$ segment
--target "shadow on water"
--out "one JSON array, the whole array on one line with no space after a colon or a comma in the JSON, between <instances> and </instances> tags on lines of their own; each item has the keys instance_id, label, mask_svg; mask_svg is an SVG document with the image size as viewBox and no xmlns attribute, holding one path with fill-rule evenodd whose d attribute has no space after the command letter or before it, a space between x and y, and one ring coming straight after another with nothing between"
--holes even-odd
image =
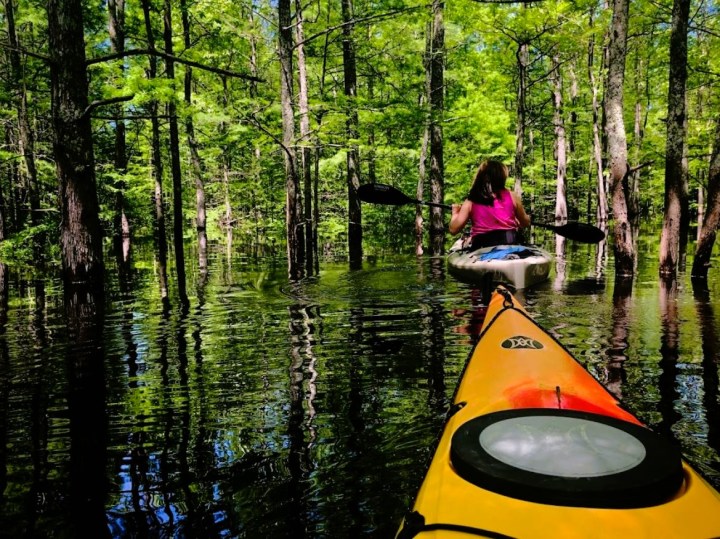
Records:
<instances>
[{"instance_id":1,"label":"shadow on water","mask_svg":"<svg viewBox=\"0 0 720 539\"><path fill-rule=\"evenodd\" d=\"M105 504L108 487L106 464L108 441L108 422L106 402L105 355L103 338L104 318L104 297L79 283L66 286L65 299L69 341L66 351L66 364L68 383L68 407L70 438L70 517L74 534L79 537L110 538L105 509Z\"/></svg>"},{"instance_id":2,"label":"shadow on water","mask_svg":"<svg viewBox=\"0 0 720 539\"><path fill-rule=\"evenodd\" d=\"M679 400L680 396L678 389L678 377L680 373L678 366L679 354L679 340L680 332L678 306L678 286L677 279L668 279L660 278L659 299L661 322L660 374L658 380L660 398L657 407L661 417L660 423L654 426L657 431L669 438L674 439L673 426L682 418L675 408L675 403Z\"/></svg>"},{"instance_id":3,"label":"shadow on water","mask_svg":"<svg viewBox=\"0 0 720 539\"><path fill-rule=\"evenodd\" d=\"M8 319L8 304L9 268L4 264L0 262L0 501L2 501L8 482L8 442L9 420L10 372L10 364L6 330Z\"/></svg>"},{"instance_id":4,"label":"shadow on water","mask_svg":"<svg viewBox=\"0 0 720 539\"><path fill-rule=\"evenodd\" d=\"M699 283L693 283L693 291L697 316L702 338L702 350L703 354L702 363L703 397L702 401L705 409L705 419L708 427L707 436L707 442L709 447L720 453L720 404L719 400L720 392L720 377L718 373L718 367L720 363L720 336L718 332L718 323L714 311L706 281ZM720 462L716 459L712 464L716 473L720 473Z\"/></svg>"},{"instance_id":5,"label":"shadow on water","mask_svg":"<svg viewBox=\"0 0 720 539\"><path fill-rule=\"evenodd\" d=\"M29 500L44 500L50 491L48 477L52 465L48 462L49 454L49 426L48 409L50 405L48 391L48 358L44 352L47 348L47 323L45 319L46 305L46 296L45 283L39 279L33 281L34 303L31 314L32 364L28 377L32 390L30 409L31 425L30 434L32 451L33 481ZM42 503L33 503L33 518L29 523L30 528L34 527L43 510Z\"/></svg>"},{"instance_id":6,"label":"shadow on water","mask_svg":"<svg viewBox=\"0 0 720 539\"><path fill-rule=\"evenodd\" d=\"M623 385L625 384L627 375L625 365L628 358L626 352L629 345L629 330L631 322L632 294L633 279L619 277L615 279L612 301L612 328L610 338L610 347L607 352L608 359L606 365L606 387L620 401L623 397Z\"/></svg>"}]
</instances>

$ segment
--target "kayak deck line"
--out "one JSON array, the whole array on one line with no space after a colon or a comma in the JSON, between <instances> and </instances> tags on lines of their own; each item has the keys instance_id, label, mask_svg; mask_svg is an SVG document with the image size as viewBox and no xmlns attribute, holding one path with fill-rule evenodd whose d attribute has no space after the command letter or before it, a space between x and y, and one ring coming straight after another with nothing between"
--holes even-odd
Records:
<instances>
[{"instance_id":1,"label":"kayak deck line","mask_svg":"<svg viewBox=\"0 0 720 539\"><path fill-rule=\"evenodd\" d=\"M440 523L426 524L424 516L415 511L406 515L404 519L404 524L396 539L412 539L422 532L443 531L447 531L493 539L515 539L513 537L500 533L474 527L444 523Z\"/></svg>"},{"instance_id":2,"label":"kayak deck line","mask_svg":"<svg viewBox=\"0 0 720 539\"><path fill-rule=\"evenodd\" d=\"M678 446L647 428L558 341L535 321L505 287L498 287L492 298L477 342L463 367L444 426L424 480L398 532L397 539L414 537L455 538L463 535L502 538L648 537L720 538L720 495L682 456Z\"/></svg>"}]
</instances>

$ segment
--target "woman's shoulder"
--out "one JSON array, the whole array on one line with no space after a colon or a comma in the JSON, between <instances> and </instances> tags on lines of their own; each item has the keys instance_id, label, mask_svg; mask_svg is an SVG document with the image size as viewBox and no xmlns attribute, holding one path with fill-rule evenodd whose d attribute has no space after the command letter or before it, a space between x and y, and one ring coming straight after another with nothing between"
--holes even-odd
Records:
<instances>
[{"instance_id":1,"label":"woman's shoulder","mask_svg":"<svg viewBox=\"0 0 720 539\"><path fill-rule=\"evenodd\" d=\"M515 192L507 188L503 188L498 198L505 200L509 200L510 199L514 201L516 200L516 196Z\"/></svg>"}]
</instances>

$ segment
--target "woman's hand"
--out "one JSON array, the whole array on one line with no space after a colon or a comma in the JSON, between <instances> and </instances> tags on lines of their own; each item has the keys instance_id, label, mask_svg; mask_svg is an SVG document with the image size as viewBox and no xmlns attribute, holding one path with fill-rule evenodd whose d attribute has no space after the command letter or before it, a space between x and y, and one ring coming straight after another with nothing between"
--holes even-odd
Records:
<instances>
[{"instance_id":1,"label":"woman's hand","mask_svg":"<svg viewBox=\"0 0 720 539\"><path fill-rule=\"evenodd\" d=\"M462 231L470 216L470 211L472 204L468 199L462 204L452 204L451 209L452 213L449 228L450 233L454 235Z\"/></svg>"}]
</instances>

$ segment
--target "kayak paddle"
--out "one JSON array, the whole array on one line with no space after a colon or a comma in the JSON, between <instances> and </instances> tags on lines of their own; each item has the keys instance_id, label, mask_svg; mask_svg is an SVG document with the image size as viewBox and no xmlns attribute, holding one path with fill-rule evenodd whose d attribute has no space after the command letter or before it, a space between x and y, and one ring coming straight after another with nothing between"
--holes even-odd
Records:
<instances>
[{"instance_id":1,"label":"kayak paddle","mask_svg":"<svg viewBox=\"0 0 720 539\"><path fill-rule=\"evenodd\" d=\"M380 183L368 183L359 186L357 191L358 197L361 201L370 203L397 206L415 204L420 204L447 209L451 209L451 205L424 201L414 199L392 186ZM551 230L557 234L572 240L585 243L597 243L605 239L605 233L600 229L590 224L575 222L568 222L562 225L556 225L532 222L534 226Z\"/></svg>"},{"instance_id":2,"label":"kayak paddle","mask_svg":"<svg viewBox=\"0 0 720 539\"><path fill-rule=\"evenodd\" d=\"M548 229L553 231L557 234L572 240L584 243L599 243L605 239L605 233L599 228L589 224L577 222L568 222L562 225L554 225L542 223L537 223L533 221L531 224L536 227Z\"/></svg>"},{"instance_id":3,"label":"kayak paddle","mask_svg":"<svg viewBox=\"0 0 720 539\"><path fill-rule=\"evenodd\" d=\"M361 201L370 203L397 206L412 204L420 204L448 209L451 209L451 205L430 202L412 199L404 193L392 186L379 183L368 183L359 186L357 191L358 197Z\"/></svg>"}]
</instances>

